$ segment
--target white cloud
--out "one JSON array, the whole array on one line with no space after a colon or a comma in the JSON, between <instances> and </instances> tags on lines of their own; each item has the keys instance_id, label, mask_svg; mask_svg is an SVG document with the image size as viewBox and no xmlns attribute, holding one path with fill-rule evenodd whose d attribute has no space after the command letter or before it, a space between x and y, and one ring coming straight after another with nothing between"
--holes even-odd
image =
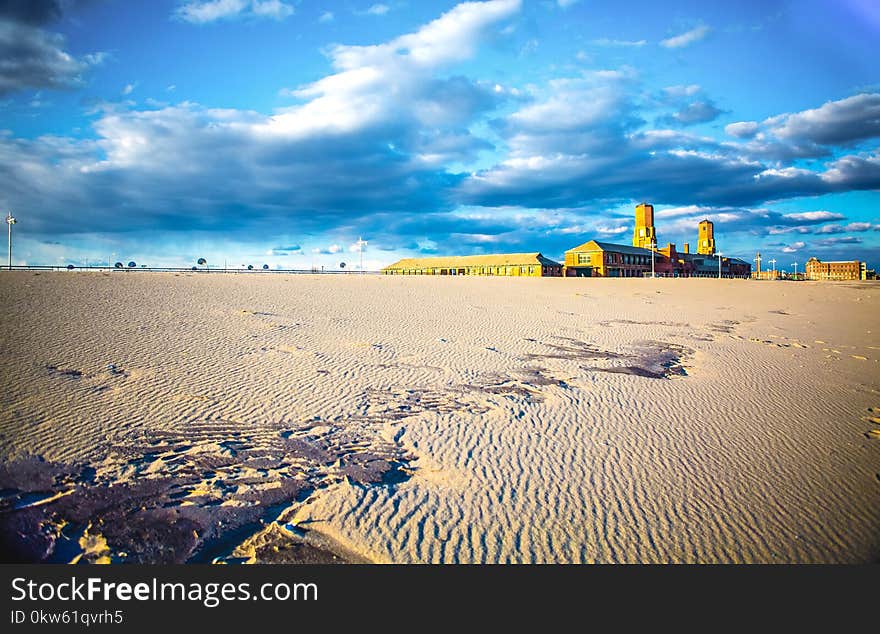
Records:
<instances>
[{"instance_id":1,"label":"white cloud","mask_svg":"<svg viewBox=\"0 0 880 634\"><path fill-rule=\"evenodd\" d=\"M239 17L260 17L281 20L293 14L294 8L290 5L280 0L190 0L177 8L175 14L180 18L191 23L200 24L208 23L223 19L231 19Z\"/></svg>"},{"instance_id":2,"label":"white cloud","mask_svg":"<svg viewBox=\"0 0 880 634\"><path fill-rule=\"evenodd\" d=\"M391 8L387 5L379 3L371 6L365 11L366 14L378 16L384 15L388 13Z\"/></svg>"},{"instance_id":3,"label":"white cloud","mask_svg":"<svg viewBox=\"0 0 880 634\"><path fill-rule=\"evenodd\" d=\"M753 121L745 121L732 123L725 126L725 134L739 138L750 138L755 136L759 128L758 123Z\"/></svg>"},{"instance_id":4,"label":"white cloud","mask_svg":"<svg viewBox=\"0 0 880 634\"><path fill-rule=\"evenodd\" d=\"M784 218L796 221L803 222L805 221L814 222L845 219L845 216L839 213L823 210L815 211L803 212L784 214Z\"/></svg>"},{"instance_id":5,"label":"white cloud","mask_svg":"<svg viewBox=\"0 0 880 634\"><path fill-rule=\"evenodd\" d=\"M122 93L124 95L128 95L132 93L134 89L136 84L129 83L123 88Z\"/></svg>"},{"instance_id":6,"label":"white cloud","mask_svg":"<svg viewBox=\"0 0 880 634\"><path fill-rule=\"evenodd\" d=\"M316 133L347 133L384 122L398 123L414 116L422 126L455 125L463 113L483 99L479 88L461 79L436 80L431 77L437 68L472 57L485 29L519 10L520 0L493 0L489 2L461 4L414 32L398 37L385 44L362 46L337 45L327 52L338 72L288 93L307 102L283 110L258 127L258 131L268 136L302 137Z\"/></svg>"},{"instance_id":7,"label":"white cloud","mask_svg":"<svg viewBox=\"0 0 880 634\"><path fill-rule=\"evenodd\" d=\"M785 253L794 253L802 249L806 246L806 243L802 241L798 241L788 245L784 246L781 250Z\"/></svg>"},{"instance_id":8,"label":"white cloud","mask_svg":"<svg viewBox=\"0 0 880 634\"><path fill-rule=\"evenodd\" d=\"M611 226L606 226L600 225L595 227L595 231L600 234L605 235L620 235L629 231L630 229L629 225Z\"/></svg>"},{"instance_id":9,"label":"white cloud","mask_svg":"<svg viewBox=\"0 0 880 634\"><path fill-rule=\"evenodd\" d=\"M295 13L293 7L279 0L264 0L260 1L254 0L251 6L251 11L255 16L268 17L277 20L281 20Z\"/></svg>"},{"instance_id":10,"label":"white cloud","mask_svg":"<svg viewBox=\"0 0 880 634\"><path fill-rule=\"evenodd\" d=\"M597 46L608 47L641 47L646 45L647 41L643 39L641 40L623 40L604 38L600 38L592 41L593 44Z\"/></svg>"},{"instance_id":11,"label":"white cloud","mask_svg":"<svg viewBox=\"0 0 880 634\"><path fill-rule=\"evenodd\" d=\"M332 255L340 252L344 249L340 245L336 244L333 244L326 247L316 247L311 250L311 253L317 255Z\"/></svg>"},{"instance_id":12,"label":"white cloud","mask_svg":"<svg viewBox=\"0 0 880 634\"><path fill-rule=\"evenodd\" d=\"M692 84L688 85L677 85L669 86L663 89L668 96L678 98L694 96L700 92L701 88L698 84Z\"/></svg>"},{"instance_id":13,"label":"white cloud","mask_svg":"<svg viewBox=\"0 0 880 634\"><path fill-rule=\"evenodd\" d=\"M320 16L318 21L321 23L328 23L334 21L334 16L333 12L329 11L325 11Z\"/></svg>"},{"instance_id":14,"label":"white cloud","mask_svg":"<svg viewBox=\"0 0 880 634\"><path fill-rule=\"evenodd\" d=\"M682 48L705 38L711 30L708 26L702 25L691 30L676 36L665 39L660 42L660 45L667 48Z\"/></svg>"}]
</instances>

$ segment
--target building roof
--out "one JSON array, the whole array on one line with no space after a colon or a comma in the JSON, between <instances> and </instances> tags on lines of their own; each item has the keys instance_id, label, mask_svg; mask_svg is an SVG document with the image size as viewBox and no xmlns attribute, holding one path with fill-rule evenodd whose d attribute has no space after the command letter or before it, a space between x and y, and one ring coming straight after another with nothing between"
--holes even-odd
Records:
<instances>
[{"instance_id":1,"label":"building roof","mask_svg":"<svg viewBox=\"0 0 880 634\"><path fill-rule=\"evenodd\" d=\"M441 268L451 268L473 266L516 266L533 265L554 266L561 267L561 264L545 257L541 253L535 252L533 253L498 254L485 255L453 256L414 258L404 258L384 268L383 270L400 269Z\"/></svg>"},{"instance_id":2,"label":"building roof","mask_svg":"<svg viewBox=\"0 0 880 634\"><path fill-rule=\"evenodd\" d=\"M590 241L566 251L566 253L572 252L595 251L600 250L635 255L645 255L650 256L652 252L648 249L626 245L621 245L593 240Z\"/></svg>"}]
</instances>

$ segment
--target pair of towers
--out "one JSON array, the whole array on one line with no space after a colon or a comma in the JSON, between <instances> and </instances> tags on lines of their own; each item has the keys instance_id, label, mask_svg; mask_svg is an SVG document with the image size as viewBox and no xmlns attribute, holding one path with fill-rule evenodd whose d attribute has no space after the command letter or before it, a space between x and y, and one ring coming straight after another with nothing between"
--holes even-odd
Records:
<instances>
[{"instance_id":1,"label":"pair of towers","mask_svg":"<svg viewBox=\"0 0 880 634\"><path fill-rule=\"evenodd\" d=\"M654 223L654 210L651 204L642 203L636 206L636 215L632 246L648 249L655 248L657 244ZM704 255L714 255L716 251L713 223L707 219L699 222L697 253ZM686 245L685 252L689 251Z\"/></svg>"}]
</instances>

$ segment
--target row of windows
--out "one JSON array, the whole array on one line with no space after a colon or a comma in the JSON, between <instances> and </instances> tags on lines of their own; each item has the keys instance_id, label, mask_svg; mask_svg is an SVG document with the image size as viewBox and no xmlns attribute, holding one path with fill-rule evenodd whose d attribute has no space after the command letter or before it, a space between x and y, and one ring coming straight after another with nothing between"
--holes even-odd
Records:
<instances>
[{"instance_id":1,"label":"row of windows","mask_svg":"<svg viewBox=\"0 0 880 634\"><path fill-rule=\"evenodd\" d=\"M605 261L609 263L635 265L650 265L652 257L645 255L623 254L617 253L609 252L605 254ZM590 264L591 254L587 253L577 253L577 263L580 265ZM597 264L600 262L597 256Z\"/></svg>"}]
</instances>

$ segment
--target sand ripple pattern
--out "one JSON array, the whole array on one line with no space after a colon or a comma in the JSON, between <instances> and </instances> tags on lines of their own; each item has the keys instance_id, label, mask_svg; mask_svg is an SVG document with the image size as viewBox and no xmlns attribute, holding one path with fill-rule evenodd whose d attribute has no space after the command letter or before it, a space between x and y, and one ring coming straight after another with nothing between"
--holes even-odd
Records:
<instances>
[{"instance_id":1,"label":"sand ripple pattern","mask_svg":"<svg viewBox=\"0 0 880 634\"><path fill-rule=\"evenodd\" d=\"M0 454L5 465L39 456L57 471L28 497L20 489L9 516L68 508L75 494L53 495L103 482L156 502L151 527L182 523L176 534L196 531L186 557L229 555L256 535L277 545L303 531L325 536L356 560L395 562L851 562L875 560L880 552L880 448L875 418L880 405L880 340L874 332L880 296L872 285L794 284L707 280L609 280L177 275L17 274L0 275L0 301L10 309L2 316ZM101 532L85 513L75 536L85 561L112 555L115 516L109 516ZM137 489L148 481L158 492Z\"/></svg>"}]
</instances>

